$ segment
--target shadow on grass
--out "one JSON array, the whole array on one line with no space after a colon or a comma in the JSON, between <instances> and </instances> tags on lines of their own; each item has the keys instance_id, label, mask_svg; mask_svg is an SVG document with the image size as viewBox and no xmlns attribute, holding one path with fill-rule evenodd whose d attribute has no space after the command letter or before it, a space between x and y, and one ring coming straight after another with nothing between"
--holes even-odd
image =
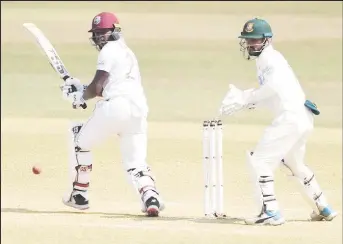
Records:
<instances>
[{"instance_id":1,"label":"shadow on grass","mask_svg":"<svg viewBox=\"0 0 343 244\"><path fill-rule=\"evenodd\" d=\"M83 211L60 211L34 210L22 208L1 208L1 213L10 213L33 214L46 214L57 215L61 214L74 215L97 215L101 218L120 219L125 219L137 221L190 221L195 223L204 224L210 224L208 223L217 224L228 224L245 225L243 218L233 217L228 216L228 217L216 219L211 219L203 217L187 217L165 216L159 216L158 218L150 217L143 215L139 215L124 213L114 213ZM299 219L290 219L286 222L309 222L309 220Z\"/></svg>"}]
</instances>

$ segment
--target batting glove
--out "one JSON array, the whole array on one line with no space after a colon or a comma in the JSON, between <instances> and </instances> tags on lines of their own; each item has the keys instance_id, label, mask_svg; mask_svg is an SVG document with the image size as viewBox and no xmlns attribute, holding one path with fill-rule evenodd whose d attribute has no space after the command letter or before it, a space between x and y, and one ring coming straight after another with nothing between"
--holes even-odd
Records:
<instances>
[{"instance_id":1,"label":"batting glove","mask_svg":"<svg viewBox=\"0 0 343 244\"><path fill-rule=\"evenodd\" d=\"M72 104L73 109L77 109L81 107L83 107L84 109L85 104L85 100L83 98L83 91L78 91L70 93L69 93L67 97L68 99Z\"/></svg>"},{"instance_id":2,"label":"batting glove","mask_svg":"<svg viewBox=\"0 0 343 244\"><path fill-rule=\"evenodd\" d=\"M68 86L74 86L77 92L78 91L83 91L84 89L84 87L80 80L76 78L75 78L70 77L65 80L65 85Z\"/></svg>"},{"instance_id":3,"label":"batting glove","mask_svg":"<svg viewBox=\"0 0 343 244\"><path fill-rule=\"evenodd\" d=\"M68 78L64 83L60 85L60 88L62 92L62 95L63 99L68 100L70 100L69 97L70 94L74 92L83 92L86 90L87 86L88 85L85 85L81 84L80 80L79 80L75 78Z\"/></svg>"}]
</instances>

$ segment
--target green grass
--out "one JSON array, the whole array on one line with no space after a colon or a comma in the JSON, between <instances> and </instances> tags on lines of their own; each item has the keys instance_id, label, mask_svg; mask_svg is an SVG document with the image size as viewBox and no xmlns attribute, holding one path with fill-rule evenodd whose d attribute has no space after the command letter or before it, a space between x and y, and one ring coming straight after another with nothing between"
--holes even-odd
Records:
<instances>
[{"instance_id":1,"label":"green grass","mask_svg":"<svg viewBox=\"0 0 343 244\"><path fill-rule=\"evenodd\" d=\"M251 80L255 75L254 62L246 62L239 51L238 41L199 41L195 43L191 41L168 41L161 40L152 42L140 40L128 40L128 43L135 52L139 60L143 74L150 78L155 79L163 75L177 79L173 82L179 82L180 78L185 79L207 77L213 77L217 79L221 79L228 75L237 80ZM281 51L294 69L301 80L305 82L315 82L342 81L341 69L342 65L342 45L342 39L325 39L323 40L284 41L280 42L276 41L274 46ZM49 74L53 72L46 68L48 65L43 53L35 43L12 44L4 43L2 47L2 58L7 61L3 63L2 72L9 74L15 74L19 71L26 74ZM75 74L84 74L91 77L93 75L98 52L88 44L59 44L54 45L69 70Z\"/></svg>"},{"instance_id":2,"label":"green grass","mask_svg":"<svg viewBox=\"0 0 343 244\"><path fill-rule=\"evenodd\" d=\"M342 38L335 38L338 24L337 19L342 13L339 2L299 2L295 3L289 2L211 2L206 3L174 2L140 3L121 2L85 3L68 2L42 3L7 2L2 4L2 33L5 38L1 42L1 59L2 117L32 117L83 118L88 117L91 111L73 111L67 101L62 101L58 86L61 82L49 65L33 39L20 25L25 21L33 21L43 28L47 35L52 41L71 74L79 78L85 83L89 83L93 77L98 52L88 44L86 33L77 31L87 29L89 16L93 16L99 9L127 13L123 26L129 22L127 31L132 33L126 40L137 55L150 108L149 120L154 121L199 121L216 113L220 103L227 90L230 82L244 89L257 86L255 63L244 60L239 50L239 46L234 30L239 30L241 20L237 21L238 15L267 15L275 25L279 24L274 42L276 48L283 53L295 71L309 98L319 104L322 114L316 120L316 125L334 127L342 125L342 54ZM141 29L148 28L140 25L141 19L148 18L150 13L156 14L161 13L182 14L186 27L178 29L180 22L170 23L161 16L159 24L178 34L174 39L161 39L155 29L156 38L145 39L140 37ZM211 24L221 26L227 19L223 17L217 18L217 14L223 14L235 22L224 27L225 35L220 35L220 30L214 29L217 39L191 39L187 31L192 30L196 33L202 30L192 21L194 14L212 13L213 19L206 15ZM262 124L270 122L271 116L264 112L245 112L230 119L231 123ZM323 27L329 22L335 25L327 25L326 33L331 37L321 36L318 30L303 25L308 19ZM292 23L293 29L284 22L286 16L305 22ZM211 35L210 31L204 31L205 36ZM284 25L288 31L281 32ZM89 107L91 108L95 101L91 101ZM297 39L297 31L302 35ZM159 28L158 24L150 27Z\"/></svg>"},{"instance_id":3,"label":"green grass","mask_svg":"<svg viewBox=\"0 0 343 244\"><path fill-rule=\"evenodd\" d=\"M239 51L238 41L198 41L194 46L194 42L184 41L161 40L152 42L137 40L129 40L128 42L138 57L142 74L143 80L151 110L150 120L164 121L173 120L197 121L216 112L230 82L242 88L257 87L254 61L245 61ZM27 117L80 117L87 116L90 112L71 110L68 103L62 100L58 86L61 82L47 62L45 57L34 43L25 43L21 45L4 43L2 47L2 58L9 61L3 63L2 70L2 116ZM314 41L309 40L276 42L275 47L283 53L295 71L309 96L321 106L324 115L318 117L319 125L339 126L341 122L340 114L341 102L342 58L338 53L342 52L341 40L337 39ZM89 83L94 74L97 51L87 44L64 44L60 43L55 46L70 72L81 79L84 83ZM247 119L252 113L244 113L237 116L237 123L266 123L271 118L263 113L254 113L252 119ZM323 90L329 95L323 97Z\"/></svg>"}]
</instances>

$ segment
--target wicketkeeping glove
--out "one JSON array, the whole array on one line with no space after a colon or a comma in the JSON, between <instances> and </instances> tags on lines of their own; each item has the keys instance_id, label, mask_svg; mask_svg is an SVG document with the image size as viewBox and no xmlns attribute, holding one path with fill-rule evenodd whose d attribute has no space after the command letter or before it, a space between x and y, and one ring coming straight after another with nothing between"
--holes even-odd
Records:
<instances>
[{"instance_id":1,"label":"wicketkeeping glove","mask_svg":"<svg viewBox=\"0 0 343 244\"><path fill-rule=\"evenodd\" d=\"M219 113L222 115L231 115L237 111L241 110L241 109L245 108L245 104L246 105L244 101L243 91L235 87L234 85L230 84L229 86L230 90L229 91L226 95L222 102L222 104L219 110Z\"/></svg>"}]
</instances>

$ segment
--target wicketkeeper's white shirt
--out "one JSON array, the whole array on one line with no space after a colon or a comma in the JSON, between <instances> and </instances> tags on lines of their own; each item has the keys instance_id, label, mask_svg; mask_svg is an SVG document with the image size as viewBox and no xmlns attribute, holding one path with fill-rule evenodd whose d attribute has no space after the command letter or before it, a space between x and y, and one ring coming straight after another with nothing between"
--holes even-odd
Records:
<instances>
[{"instance_id":1,"label":"wicketkeeper's white shirt","mask_svg":"<svg viewBox=\"0 0 343 244\"><path fill-rule=\"evenodd\" d=\"M260 106L266 107L272 111L276 117L287 111L298 115L298 116L307 112L304 104L306 99L302 88L292 69L282 54L274 49L272 45L268 45L256 60L257 71L257 75L260 87L254 93L250 98L248 102L253 102Z\"/></svg>"}]
</instances>

